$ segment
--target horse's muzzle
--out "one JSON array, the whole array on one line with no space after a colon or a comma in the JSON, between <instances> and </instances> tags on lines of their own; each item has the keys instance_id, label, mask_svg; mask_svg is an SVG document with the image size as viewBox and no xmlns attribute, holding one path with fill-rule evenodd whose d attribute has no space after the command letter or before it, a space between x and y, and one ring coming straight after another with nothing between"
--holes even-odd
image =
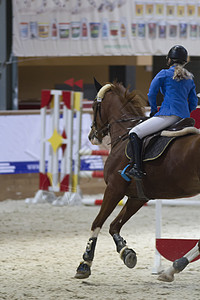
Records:
<instances>
[{"instance_id":1,"label":"horse's muzzle","mask_svg":"<svg viewBox=\"0 0 200 300\"><path fill-rule=\"evenodd\" d=\"M94 145L98 145L102 143L102 136L97 133L97 132L98 131L93 128L91 128L91 130L88 136L89 141Z\"/></svg>"},{"instance_id":2,"label":"horse's muzzle","mask_svg":"<svg viewBox=\"0 0 200 300\"><path fill-rule=\"evenodd\" d=\"M99 145L102 143L95 137L91 137L93 138L88 137L91 143L91 144L95 145Z\"/></svg>"}]
</instances>

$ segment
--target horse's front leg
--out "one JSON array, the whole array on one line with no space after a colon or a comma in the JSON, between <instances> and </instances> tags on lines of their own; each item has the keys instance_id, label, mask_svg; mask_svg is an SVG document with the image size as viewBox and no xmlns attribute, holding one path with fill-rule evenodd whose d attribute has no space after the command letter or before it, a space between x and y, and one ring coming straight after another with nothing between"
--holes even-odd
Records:
<instances>
[{"instance_id":1,"label":"horse's front leg","mask_svg":"<svg viewBox=\"0 0 200 300\"><path fill-rule=\"evenodd\" d=\"M103 202L101 206L100 210L97 216L93 222L91 227L92 233L88 241L85 251L83 255L83 260L78 267L76 273L75 278L79 279L88 278L91 274L91 268L94 257L95 250L97 239L99 233L101 228L106 220L112 212L117 205L119 201L123 198L123 194L115 190L115 192L112 187L113 186L107 186L106 190L105 190Z\"/></svg>"},{"instance_id":2,"label":"horse's front leg","mask_svg":"<svg viewBox=\"0 0 200 300\"><path fill-rule=\"evenodd\" d=\"M94 256L95 249L98 235L100 231L100 227L97 227L94 231L93 230L90 238L89 238L85 251L83 255L83 260L78 267L77 270L75 277L75 278L80 279L88 278L91 274L91 269L92 263Z\"/></svg>"},{"instance_id":3,"label":"horse's front leg","mask_svg":"<svg viewBox=\"0 0 200 300\"><path fill-rule=\"evenodd\" d=\"M167 282L171 282L174 281L174 275L175 273L179 273L183 270L184 270L186 266L200 254L200 239L197 244L187 253L181 258L174 261L172 266L158 276L158 280Z\"/></svg>"},{"instance_id":4,"label":"horse's front leg","mask_svg":"<svg viewBox=\"0 0 200 300\"><path fill-rule=\"evenodd\" d=\"M137 198L128 198L127 202L126 203L122 209L119 214L111 224L110 226L110 230L109 231L113 238L116 245L116 249L124 263L127 267L131 268L135 267L135 266L137 262L137 257L135 251L129 248L128 247L125 240L119 234L122 227L131 217L133 215L143 206L145 202Z\"/></svg>"}]
</instances>

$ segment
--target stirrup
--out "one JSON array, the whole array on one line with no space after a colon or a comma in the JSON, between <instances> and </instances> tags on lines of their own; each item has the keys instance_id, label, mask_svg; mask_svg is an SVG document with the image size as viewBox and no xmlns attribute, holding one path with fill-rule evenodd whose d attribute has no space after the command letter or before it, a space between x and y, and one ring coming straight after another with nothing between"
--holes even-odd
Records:
<instances>
[{"instance_id":1,"label":"stirrup","mask_svg":"<svg viewBox=\"0 0 200 300\"><path fill-rule=\"evenodd\" d=\"M130 164L129 164L122 170L118 170L118 172L123 178L124 179L128 182L132 181L131 180L131 178L127 176L126 171L129 166L130 168Z\"/></svg>"},{"instance_id":2,"label":"stirrup","mask_svg":"<svg viewBox=\"0 0 200 300\"><path fill-rule=\"evenodd\" d=\"M129 171L126 171L126 175L129 177L137 179L141 179L145 176L143 175L147 175L142 171L137 169L135 164Z\"/></svg>"}]
</instances>

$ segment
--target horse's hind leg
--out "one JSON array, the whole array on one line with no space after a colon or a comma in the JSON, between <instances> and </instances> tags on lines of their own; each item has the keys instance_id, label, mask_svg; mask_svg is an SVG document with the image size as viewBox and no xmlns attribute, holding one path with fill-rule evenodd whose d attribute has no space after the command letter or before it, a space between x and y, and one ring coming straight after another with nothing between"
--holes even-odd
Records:
<instances>
[{"instance_id":1,"label":"horse's hind leg","mask_svg":"<svg viewBox=\"0 0 200 300\"><path fill-rule=\"evenodd\" d=\"M145 202L140 199L136 198L128 198L127 202L126 203L118 215L112 223L111 223L109 232L112 236L116 245L117 252L120 254L120 258L124 261L124 263L127 267L132 268L136 265L137 261L137 259L135 251L129 248L128 247L125 240L119 234L122 227L131 217L133 215L143 206Z\"/></svg>"},{"instance_id":2,"label":"horse's hind leg","mask_svg":"<svg viewBox=\"0 0 200 300\"><path fill-rule=\"evenodd\" d=\"M183 270L184 270L187 265L200 254L200 239L197 244L187 253L181 258L174 261L172 266L165 271L159 275L158 280L167 282L171 282L174 281L174 275L175 273L179 273Z\"/></svg>"},{"instance_id":3,"label":"horse's hind leg","mask_svg":"<svg viewBox=\"0 0 200 300\"><path fill-rule=\"evenodd\" d=\"M88 241L85 251L83 255L83 260L78 267L76 273L75 278L79 279L88 278L91 274L91 266L93 261L95 250L97 239L99 232L105 221L112 212L124 195L115 189L115 191L111 188L108 185L107 187L104 194L104 199L100 210L97 216L93 222L91 227L92 233Z\"/></svg>"}]
</instances>

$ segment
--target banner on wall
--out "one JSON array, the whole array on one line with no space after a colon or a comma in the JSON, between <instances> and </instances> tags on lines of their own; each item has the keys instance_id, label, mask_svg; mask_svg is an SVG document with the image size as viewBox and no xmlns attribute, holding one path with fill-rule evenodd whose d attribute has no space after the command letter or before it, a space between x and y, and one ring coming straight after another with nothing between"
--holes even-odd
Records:
<instances>
[{"instance_id":1,"label":"banner on wall","mask_svg":"<svg viewBox=\"0 0 200 300\"><path fill-rule=\"evenodd\" d=\"M183 0L181 1L170 0L157 1L143 0L138 1L130 0L13 0L13 51L15 56L68 56L131 55L166 55L170 47L176 44L180 44L184 46L188 49L190 55L199 56L200 30L200 0L188 1Z\"/></svg>"},{"instance_id":2,"label":"banner on wall","mask_svg":"<svg viewBox=\"0 0 200 300\"><path fill-rule=\"evenodd\" d=\"M0 138L1 142L0 153L0 175L5 174L34 173L38 173L39 171L40 150L41 132L41 116L36 114L32 115L14 115L0 116ZM90 129L91 119L91 114L82 113L81 147L84 148L98 151L99 147L91 144L88 139L88 133ZM103 161L101 156L88 156L81 156L80 167L81 171L103 170ZM46 115L47 121L46 132L47 140L51 135L51 122L50 115ZM45 159L47 168L48 164L49 150L51 146L49 142L46 145ZM60 148L58 152L59 160L59 165L62 157L62 149ZM63 119L61 115L61 125L60 132L62 129L62 123ZM75 133L73 137L77 137Z\"/></svg>"}]
</instances>

